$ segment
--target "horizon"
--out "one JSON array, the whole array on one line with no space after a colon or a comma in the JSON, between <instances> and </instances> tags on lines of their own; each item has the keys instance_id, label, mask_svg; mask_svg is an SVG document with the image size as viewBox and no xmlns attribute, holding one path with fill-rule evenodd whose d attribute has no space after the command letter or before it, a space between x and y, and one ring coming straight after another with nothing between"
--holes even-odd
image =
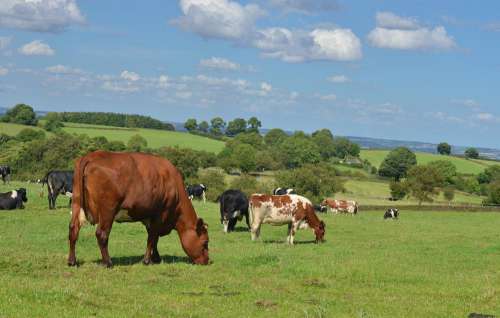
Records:
<instances>
[{"instance_id":1,"label":"horizon","mask_svg":"<svg viewBox=\"0 0 500 318\"><path fill-rule=\"evenodd\" d=\"M184 122L188 117L203 121L218 116L226 119L258 117L266 127L309 132L323 128L329 128L334 135L403 141L415 141L434 144L444 141L456 146L500 149L500 141L492 137L500 133L500 111L497 105L500 93L495 87L500 73L500 20L494 15L500 8L500 4L489 0L478 6L446 0L438 3L426 0L426 5L391 1L363 3L342 1L278 0L265 1L207 0L155 1L139 4L129 1L111 1L41 0L37 2L10 0L0 4L0 107L10 108L19 102L29 104L36 110L65 111L96 111L134 113L172 122Z\"/></svg>"}]
</instances>

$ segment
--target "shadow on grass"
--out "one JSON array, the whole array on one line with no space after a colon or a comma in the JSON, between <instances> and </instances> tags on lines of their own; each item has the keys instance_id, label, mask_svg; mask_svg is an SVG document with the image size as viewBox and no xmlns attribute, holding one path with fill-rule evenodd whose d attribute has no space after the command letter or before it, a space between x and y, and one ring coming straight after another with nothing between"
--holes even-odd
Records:
<instances>
[{"instance_id":1,"label":"shadow on grass","mask_svg":"<svg viewBox=\"0 0 500 318\"><path fill-rule=\"evenodd\" d=\"M246 227L237 227L232 231L235 232L245 232L249 233L251 231Z\"/></svg>"},{"instance_id":2,"label":"shadow on grass","mask_svg":"<svg viewBox=\"0 0 500 318\"><path fill-rule=\"evenodd\" d=\"M114 267L115 266L129 266L137 264L142 263L144 255L139 255L137 256L130 256L110 257ZM176 263L186 263L191 264L190 259L186 256L161 255L161 263L171 264ZM100 259L94 261L94 263L98 264L102 263Z\"/></svg>"}]
</instances>

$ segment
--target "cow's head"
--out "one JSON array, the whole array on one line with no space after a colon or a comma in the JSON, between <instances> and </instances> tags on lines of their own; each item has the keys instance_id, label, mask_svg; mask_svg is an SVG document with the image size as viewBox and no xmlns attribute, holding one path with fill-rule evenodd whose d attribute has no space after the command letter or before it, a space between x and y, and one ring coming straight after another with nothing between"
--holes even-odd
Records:
<instances>
[{"instance_id":1,"label":"cow's head","mask_svg":"<svg viewBox=\"0 0 500 318\"><path fill-rule=\"evenodd\" d=\"M181 237L183 247L193 263L200 265L207 265L209 262L209 258L208 245L209 241L207 227L208 227L206 223L204 223L203 219L199 218L196 223L196 227L195 231L190 231Z\"/></svg>"},{"instance_id":2,"label":"cow's head","mask_svg":"<svg viewBox=\"0 0 500 318\"><path fill-rule=\"evenodd\" d=\"M21 188L17 190L16 190L18 194L18 196L23 202L27 202L28 201L27 197L27 193L25 188Z\"/></svg>"},{"instance_id":3,"label":"cow's head","mask_svg":"<svg viewBox=\"0 0 500 318\"><path fill-rule=\"evenodd\" d=\"M324 239L326 224L322 221L321 220L317 227L315 227L314 232L316 236L316 243L320 243L325 241Z\"/></svg>"}]
</instances>

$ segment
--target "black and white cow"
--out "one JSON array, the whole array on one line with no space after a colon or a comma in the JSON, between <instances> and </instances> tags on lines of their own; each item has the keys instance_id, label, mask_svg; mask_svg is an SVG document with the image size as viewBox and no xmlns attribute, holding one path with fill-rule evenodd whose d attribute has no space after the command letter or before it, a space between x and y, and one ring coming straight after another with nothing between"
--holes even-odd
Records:
<instances>
[{"instance_id":1,"label":"black and white cow","mask_svg":"<svg viewBox=\"0 0 500 318\"><path fill-rule=\"evenodd\" d=\"M239 190L227 190L219 197L220 207L220 212L221 222L224 227L224 232L230 232L234 231L236 224L238 220L242 220L243 216L245 216L246 223L249 230L250 230L249 217L248 209L249 207L249 203L248 199L244 193Z\"/></svg>"},{"instance_id":2,"label":"black and white cow","mask_svg":"<svg viewBox=\"0 0 500 318\"><path fill-rule=\"evenodd\" d=\"M28 202L26 190L25 188L18 188L20 189L9 191L11 192L4 193L0 193L0 210L1 210L25 209L24 208L23 202Z\"/></svg>"},{"instance_id":3,"label":"black and white cow","mask_svg":"<svg viewBox=\"0 0 500 318\"><path fill-rule=\"evenodd\" d=\"M10 183L11 168L8 166L0 166L0 175L4 184L7 182L8 183Z\"/></svg>"},{"instance_id":4,"label":"black and white cow","mask_svg":"<svg viewBox=\"0 0 500 318\"><path fill-rule=\"evenodd\" d=\"M67 195L70 199L69 203L71 207L71 200L73 189L73 171L50 171L42 180L42 196L43 194L43 188L46 182L47 183L48 189L48 195L49 209L56 209L56 200L59 194Z\"/></svg>"},{"instance_id":5,"label":"black and white cow","mask_svg":"<svg viewBox=\"0 0 500 318\"><path fill-rule=\"evenodd\" d=\"M187 193L190 200L193 200L194 198L203 199L204 202L206 202L206 195L207 187L203 184L195 184L193 185L188 185L186 189Z\"/></svg>"},{"instance_id":6,"label":"black and white cow","mask_svg":"<svg viewBox=\"0 0 500 318\"><path fill-rule=\"evenodd\" d=\"M391 208L387 210L384 215L384 219L398 219L399 214L399 210L395 208Z\"/></svg>"},{"instance_id":7,"label":"black and white cow","mask_svg":"<svg viewBox=\"0 0 500 318\"><path fill-rule=\"evenodd\" d=\"M273 195L283 195L296 194L295 190L292 188L284 188L278 187L273 190Z\"/></svg>"},{"instance_id":8,"label":"black and white cow","mask_svg":"<svg viewBox=\"0 0 500 318\"><path fill-rule=\"evenodd\" d=\"M328 207L327 206L319 205L313 205L314 209L316 212L325 213L328 211Z\"/></svg>"}]
</instances>

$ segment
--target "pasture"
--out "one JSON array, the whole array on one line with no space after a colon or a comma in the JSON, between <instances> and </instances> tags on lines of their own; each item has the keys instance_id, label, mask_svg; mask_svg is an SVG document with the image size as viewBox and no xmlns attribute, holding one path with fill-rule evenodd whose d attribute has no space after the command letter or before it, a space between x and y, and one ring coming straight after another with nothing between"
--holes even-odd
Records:
<instances>
[{"instance_id":1,"label":"pasture","mask_svg":"<svg viewBox=\"0 0 500 318\"><path fill-rule=\"evenodd\" d=\"M452 162L456 167L458 173L469 174L478 174L490 165L499 164L499 161L477 160L471 160L463 158L451 156L445 156L434 154L420 152L416 152L417 162L419 164L426 164L432 161L439 160L448 160ZM362 150L360 154L360 158L366 159L374 166L378 169L380 165L385 158L389 152L389 150Z\"/></svg>"},{"instance_id":2,"label":"pasture","mask_svg":"<svg viewBox=\"0 0 500 318\"><path fill-rule=\"evenodd\" d=\"M500 315L500 215L496 213L420 212L402 211L400 221L383 221L383 212L361 211L357 217L345 216L319 215L327 224L326 243L319 245L311 243L315 236L309 231L301 230L296 237L297 245L292 247L285 245L286 227L263 226L260 241L251 243L249 233L239 224L237 233L224 234L218 220L218 205L195 202L196 211L209 223L211 265L204 267L187 264L176 233L160 239L159 248L163 264L146 267L141 262L146 242L146 232L141 224L115 224L110 239L110 251L115 267L109 270L96 264L100 257L94 234L95 228L88 226L82 229L77 246L77 255L81 265L78 269L66 267L69 210L67 198L59 197L57 211L48 211L46 198L38 197L40 185L28 185L29 199L25 210L8 212L0 210L0 317L107 317L132 316L193 317L465 317L472 312ZM24 184L15 183L10 186L0 185L1 193Z\"/></svg>"},{"instance_id":3,"label":"pasture","mask_svg":"<svg viewBox=\"0 0 500 318\"><path fill-rule=\"evenodd\" d=\"M138 134L146 139L150 148L158 148L164 146L177 146L181 148L190 148L194 150L203 150L218 153L224 148L224 142L208 138L187 133L151 129L133 128L116 127L97 125L93 125L74 123L64 123L64 131L71 134L85 134L91 137L104 136L111 141L121 141L126 144L132 136ZM4 133L10 135L15 135L24 128L41 129L39 128L7 123L0 123L0 133Z\"/></svg>"}]
</instances>

